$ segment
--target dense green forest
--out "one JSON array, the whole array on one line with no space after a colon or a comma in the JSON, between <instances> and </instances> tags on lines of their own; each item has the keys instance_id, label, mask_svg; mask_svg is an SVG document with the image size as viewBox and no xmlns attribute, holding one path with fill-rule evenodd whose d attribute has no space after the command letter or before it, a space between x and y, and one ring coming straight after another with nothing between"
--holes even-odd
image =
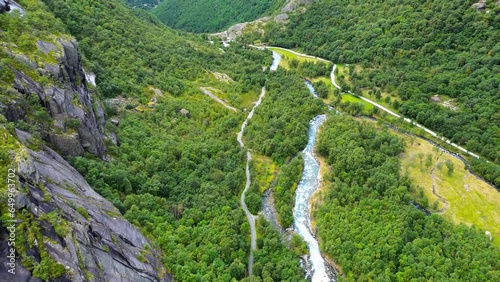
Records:
<instances>
[{"instance_id":1,"label":"dense green forest","mask_svg":"<svg viewBox=\"0 0 500 282\"><path fill-rule=\"evenodd\" d=\"M210 44L204 36L170 29L167 25L196 32L219 30L233 23L252 19L275 10L286 1L164 1L155 12L165 24L146 11L127 7L157 1L139 0L18 0L29 11L25 17L0 17L0 40L34 60L50 60L35 47L38 39L52 41L69 33L78 40L85 67L97 75L97 87L90 90L105 103L107 119L106 132L116 132L119 144L106 143L109 155L106 161L88 155L69 159L71 163L98 193L113 203L131 223L139 227L163 253L162 262L177 281L304 281L304 271L297 256L308 252L297 234L289 241L260 216L256 222L258 235L252 277L248 277L248 259L250 244L250 227L238 202L245 183L246 148L239 148L236 137L250 107L265 85L266 95L250 121L243 137L250 150L271 158L279 168L271 185L279 222L286 228L292 226L295 189L303 171L303 160L299 152L306 146L309 121L315 116L326 111L326 105L309 93L303 79L329 75L332 65L291 60L288 70L281 68L273 73L266 69L271 63L271 53L232 42L230 47L221 49L219 43ZM473 167L492 182L500 183L500 164L499 33L498 8L491 7L490 14L478 13L459 1L421 1L420 7L409 1L315 1L304 14L293 15L287 29L270 24L264 39L271 44L294 48L340 62L353 64L349 79L354 83L353 91L369 90L399 95L403 99L400 111L490 159L492 163L472 160ZM404 152L404 141L382 128L342 115L329 115L318 138L317 150L332 168L327 178L329 183L314 209L318 240L323 251L339 265L348 281L409 281L413 280L500 281L500 253L481 231L461 225L456 226L436 215L427 216L410 205L410 193L418 190L400 171L399 155ZM0 48L0 103L5 104L11 99L6 90L13 82L12 67L25 72L43 85L52 81L27 67ZM53 121L34 96L28 103L29 122L7 123L1 114L0 121L11 131L15 127L31 132L36 139ZM261 183L254 182L247 196L248 208L256 215L261 208ZM230 111L203 94L199 87L214 87L237 112ZM459 108L456 112L428 100L435 94L452 98ZM320 97L332 96L333 89L322 81L313 83ZM0 170L5 171L9 155L2 151L0 155ZM344 112L356 114L363 111L347 105ZM5 148L17 148L13 140L6 138ZM231 78L224 81L217 79L216 72ZM156 101L152 107L146 107L154 93ZM341 96L335 90L337 103Z\"/></svg>"},{"instance_id":2,"label":"dense green forest","mask_svg":"<svg viewBox=\"0 0 500 282\"><path fill-rule=\"evenodd\" d=\"M292 226L293 220L293 207L295 203L295 191L302 176L303 168L303 158L295 157L288 163L282 166L279 174L277 178L276 185L273 187L275 203L275 207L277 214L279 223L285 228Z\"/></svg>"},{"instance_id":3,"label":"dense green forest","mask_svg":"<svg viewBox=\"0 0 500 282\"><path fill-rule=\"evenodd\" d=\"M153 12L160 20L169 26L178 29L195 32L213 32L220 31L234 24L254 20L265 14L270 14L282 6L286 2L283 0L210 0L164 0Z\"/></svg>"},{"instance_id":4,"label":"dense green forest","mask_svg":"<svg viewBox=\"0 0 500 282\"><path fill-rule=\"evenodd\" d=\"M278 71L271 73L269 78L266 82L266 88L269 90L262 104L257 109L253 118L247 128L247 137L249 141L249 146L262 154L272 157L274 161L283 164L287 158L294 155L305 147L307 143L307 132L309 121L315 116L325 110L325 107L320 100L314 98L309 92L302 78L295 72L278 69Z\"/></svg>"},{"instance_id":5,"label":"dense green forest","mask_svg":"<svg viewBox=\"0 0 500 282\"><path fill-rule=\"evenodd\" d=\"M234 65L241 60L237 57L227 58L233 54L244 53L252 53L252 59L261 60L265 57L270 61L269 55L254 49L243 50L234 46L234 51L226 55L197 36L181 35L167 28L154 17L144 11L135 9L132 14L126 6L114 1L80 1L44 0L57 17L63 20L69 32L78 39L80 45L97 77L98 87L105 97L126 96L140 97L146 86L151 85L167 93L177 96L187 91L190 82L205 76L207 70L218 70L226 73L235 80L242 81L243 93L252 88L258 89L258 84L264 85L264 75L255 64L242 64L240 68Z\"/></svg>"},{"instance_id":6,"label":"dense green forest","mask_svg":"<svg viewBox=\"0 0 500 282\"><path fill-rule=\"evenodd\" d=\"M379 90L401 97L403 101L399 109L402 114L438 132L495 163L500 164L500 70L500 6L488 1L488 13L478 12L470 7L472 1L420 1L418 5L413 1L326 1L314 1L304 13L299 13L291 17L291 22L285 30L276 25L269 25L264 40L270 44L290 48L299 48L304 52L320 56L339 63L357 64L360 68L352 74L351 80L357 93L362 90ZM484 162L473 162L474 168L490 181L500 185L500 168ZM445 100L450 99L457 108L451 109L430 100L434 94Z\"/></svg>"},{"instance_id":7,"label":"dense green forest","mask_svg":"<svg viewBox=\"0 0 500 282\"><path fill-rule=\"evenodd\" d=\"M409 205L409 189L413 189L407 178L400 174L400 165L398 156L404 149L403 140L389 133L387 129L377 129L372 125L357 121L350 117L331 115L323 126L318 142L318 151L333 168L327 178L332 182L321 199L321 203L313 214L317 222L318 234L322 249L340 265L347 281L409 281L418 277L423 281L433 280L468 281L496 281L500 279L500 253L484 235L482 231L462 225L456 226L436 215L427 216L422 212Z\"/></svg>"},{"instance_id":8,"label":"dense green forest","mask_svg":"<svg viewBox=\"0 0 500 282\"><path fill-rule=\"evenodd\" d=\"M247 99L255 100L268 75L261 68L270 64L270 53L235 45L223 52L200 37L179 34L169 29L145 12L138 10L131 11L118 1L74 1L50 0L44 1L48 8L58 19L52 18L51 24L44 22L44 15L51 15L39 0L19 1L21 5L28 5L30 14L25 17L7 21L9 32L2 34L2 40L10 40L29 50L35 51L37 39L68 32L76 37L85 56L85 65L97 74L97 87L93 94L105 98L118 97L127 98L127 104L118 107L108 104L107 109L108 118L120 118L119 126L107 124L107 130L116 131L121 146L106 145L111 158L107 162L87 156L71 159L72 164L83 174L94 189L118 207L128 220L142 229L164 253L163 261L169 271L180 281L207 280L227 281L246 278L249 247L249 227L238 201L244 182L244 165L245 155L236 142L236 135L245 115L229 111L204 96L199 89L199 85L214 85L228 91L228 95L237 96L248 95ZM265 233L259 243L262 248L255 257L262 267L253 279L276 279L287 277L296 282L303 276L297 255L276 237L275 231L263 228L258 231ZM162 91L154 108L140 112L133 109L135 105L148 103L152 86ZM225 72L235 81L230 84L213 79L211 71ZM12 79L8 69L2 67L2 79ZM245 104L242 98L232 98L238 107ZM2 58L2 64L8 66L16 61ZM34 36L26 36L26 30L35 30ZM8 127L22 127L22 124L9 124ZM189 115L182 113L180 109L188 109Z\"/></svg>"}]
</instances>

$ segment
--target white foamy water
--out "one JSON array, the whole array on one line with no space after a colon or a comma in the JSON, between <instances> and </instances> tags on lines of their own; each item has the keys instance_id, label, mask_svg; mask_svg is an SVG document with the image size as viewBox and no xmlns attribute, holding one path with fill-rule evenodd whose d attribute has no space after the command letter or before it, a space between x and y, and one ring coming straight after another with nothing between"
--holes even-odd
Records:
<instances>
[{"instance_id":1,"label":"white foamy water","mask_svg":"<svg viewBox=\"0 0 500 282\"><path fill-rule=\"evenodd\" d=\"M310 229L309 212L309 202L310 198L319 185L319 164L314 157L314 150L318 130L321 125L326 119L326 115L319 115L311 120L308 133L308 143L303 152L304 156L304 168L301 180L296 190L296 194L295 205L293 210L294 218L294 227L296 232L303 238L307 245L309 250L309 259L312 265L312 282L318 282L335 281L328 276L325 261L321 255L318 242L311 233Z\"/></svg>"},{"instance_id":2,"label":"white foamy water","mask_svg":"<svg viewBox=\"0 0 500 282\"><path fill-rule=\"evenodd\" d=\"M281 55L278 53L274 51L272 51L273 61L271 67L270 65L270 70L272 71L276 71L278 68L279 64L281 60Z\"/></svg>"}]
</instances>

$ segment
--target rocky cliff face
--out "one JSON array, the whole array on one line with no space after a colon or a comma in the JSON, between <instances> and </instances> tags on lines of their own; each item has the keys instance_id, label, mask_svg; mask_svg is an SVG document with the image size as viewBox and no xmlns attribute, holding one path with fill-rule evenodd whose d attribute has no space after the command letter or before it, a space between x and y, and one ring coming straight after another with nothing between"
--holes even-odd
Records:
<instances>
[{"instance_id":1,"label":"rocky cliff face","mask_svg":"<svg viewBox=\"0 0 500 282\"><path fill-rule=\"evenodd\" d=\"M32 68L37 70L40 75L48 77L54 82L43 85L34 81L30 76L20 70L12 69L15 77L12 87L15 91L17 97L4 107L3 115L10 121L24 120L27 114L23 105L25 101L33 95L39 98L40 103L45 107L53 120L51 124L42 133L42 138L49 142L53 147L64 156L78 156L88 152L101 158L105 156L106 148L103 141L105 120L102 106L98 99L92 97L87 86L86 75L81 64L81 57L75 42L69 41L57 40L56 44L42 41L37 41L37 46L40 51L57 57L57 63L52 63L45 62L41 63L33 62L21 54L10 54Z\"/></svg>"},{"instance_id":2,"label":"rocky cliff face","mask_svg":"<svg viewBox=\"0 0 500 282\"><path fill-rule=\"evenodd\" d=\"M138 282L171 281L172 277L168 275L158 259L159 255L141 233L121 216L118 210L109 202L93 191L81 175L54 151L44 146L42 150L32 150L22 145L16 155L17 163L17 174L19 178L20 192L17 197L17 213L21 220L18 224L16 247L18 257L17 272L13 280L8 271L8 264L6 256L0 257L0 281L42 281L32 276L33 270L25 269L27 261L29 265L46 264L50 260L55 261L57 267L48 270L50 275L58 269L63 275L46 280L59 281L123 281ZM7 229L0 227L0 249L2 254L7 248ZM19 141L29 144L30 134L16 130ZM21 257L24 263L20 265Z\"/></svg>"}]
</instances>

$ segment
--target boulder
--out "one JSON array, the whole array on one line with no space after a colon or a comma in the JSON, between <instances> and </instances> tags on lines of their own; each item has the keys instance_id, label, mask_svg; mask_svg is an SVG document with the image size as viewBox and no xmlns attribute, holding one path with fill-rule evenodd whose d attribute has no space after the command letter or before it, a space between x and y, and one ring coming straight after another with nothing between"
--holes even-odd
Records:
<instances>
[{"instance_id":1,"label":"boulder","mask_svg":"<svg viewBox=\"0 0 500 282\"><path fill-rule=\"evenodd\" d=\"M9 12L11 9L9 3L4 0L0 0L0 13L7 12Z\"/></svg>"},{"instance_id":2,"label":"boulder","mask_svg":"<svg viewBox=\"0 0 500 282\"><path fill-rule=\"evenodd\" d=\"M481 11L485 9L486 7L486 0L480 0L480 1L472 5L471 7L477 10L477 11Z\"/></svg>"},{"instance_id":3,"label":"boulder","mask_svg":"<svg viewBox=\"0 0 500 282\"><path fill-rule=\"evenodd\" d=\"M297 9L297 6L298 8L300 4L309 4L313 2L313 0L287 0L286 6L282 8L281 12L286 13L292 12L293 11Z\"/></svg>"},{"instance_id":4,"label":"boulder","mask_svg":"<svg viewBox=\"0 0 500 282\"><path fill-rule=\"evenodd\" d=\"M438 95L435 95L431 97L431 101L434 102L441 102L441 100Z\"/></svg>"},{"instance_id":5,"label":"boulder","mask_svg":"<svg viewBox=\"0 0 500 282\"><path fill-rule=\"evenodd\" d=\"M278 23L282 23L286 22L289 18L288 14L284 13L285 14L280 14L275 17L274 20L274 21Z\"/></svg>"},{"instance_id":6,"label":"boulder","mask_svg":"<svg viewBox=\"0 0 500 282\"><path fill-rule=\"evenodd\" d=\"M119 126L120 120L117 118L113 118L110 120L113 125L118 126Z\"/></svg>"},{"instance_id":7,"label":"boulder","mask_svg":"<svg viewBox=\"0 0 500 282\"><path fill-rule=\"evenodd\" d=\"M191 116L189 111L183 108L183 110L182 108L179 112L183 115L188 118L192 117Z\"/></svg>"},{"instance_id":8,"label":"boulder","mask_svg":"<svg viewBox=\"0 0 500 282\"><path fill-rule=\"evenodd\" d=\"M108 137L108 139L113 145L118 146L119 146L119 143L116 133L112 132L110 133L109 133L107 137Z\"/></svg>"},{"instance_id":9,"label":"boulder","mask_svg":"<svg viewBox=\"0 0 500 282\"><path fill-rule=\"evenodd\" d=\"M485 231L485 235L491 242L492 238L492 235L490 231Z\"/></svg>"}]
</instances>

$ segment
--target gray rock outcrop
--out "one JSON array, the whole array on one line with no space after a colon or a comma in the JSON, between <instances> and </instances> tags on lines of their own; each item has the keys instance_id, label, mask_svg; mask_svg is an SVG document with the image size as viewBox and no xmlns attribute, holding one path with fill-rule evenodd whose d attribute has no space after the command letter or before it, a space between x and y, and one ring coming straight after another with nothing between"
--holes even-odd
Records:
<instances>
[{"instance_id":1,"label":"gray rock outcrop","mask_svg":"<svg viewBox=\"0 0 500 282\"><path fill-rule=\"evenodd\" d=\"M114 206L95 192L78 172L54 151L44 146L42 150L36 151L24 147L25 154L18 163L19 190L23 191L18 197L17 208L27 210L33 217L33 224L38 226L38 231L43 235L43 243L39 240L33 246L25 245L26 252L18 254L19 258L29 257L36 262L40 260L41 246L58 263L64 266L65 272L55 281L106 281L157 282L172 281L172 277L167 274L159 259L160 255L137 229L124 219ZM20 281L42 281L33 277L31 272L24 268L18 259L16 278ZM57 224L65 225L65 235L55 231L56 227L43 216L55 211L62 220ZM8 277L6 259L3 255L0 259L0 277ZM16 131L19 139L23 142L29 142L30 135L21 131ZM5 238L7 230L1 226L0 237ZM5 250L7 241L1 240L0 249ZM28 236L28 234L17 234L17 236ZM30 228L29 232L37 232Z\"/></svg>"},{"instance_id":2,"label":"gray rock outcrop","mask_svg":"<svg viewBox=\"0 0 500 282\"><path fill-rule=\"evenodd\" d=\"M81 57L75 42L67 42L59 40L57 44L41 41L36 42L39 50L46 54L53 52L58 58L57 65L46 63L37 70L40 74L48 77L57 82L42 85L20 70L12 69L15 75L13 88L17 93L17 98L11 100L4 115L10 121L17 121L25 118L27 111L22 107L31 96L38 97L41 104L46 109L53 121L44 129L42 138L51 143L52 147L65 156L78 156L88 152L101 158L105 156L106 148L103 141L105 120L102 107L98 99L92 97L88 89L84 71L81 65Z\"/></svg>"},{"instance_id":3,"label":"gray rock outcrop","mask_svg":"<svg viewBox=\"0 0 500 282\"><path fill-rule=\"evenodd\" d=\"M16 2L13 0L0 0L0 13L7 12L19 11L20 14L24 16L25 12L21 5L20 5Z\"/></svg>"},{"instance_id":4,"label":"gray rock outcrop","mask_svg":"<svg viewBox=\"0 0 500 282\"><path fill-rule=\"evenodd\" d=\"M309 4L313 2L313 0L287 0L287 3L285 4L285 8L284 6L281 11L284 13L288 13L293 11L297 9L298 8L300 4Z\"/></svg>"},{"instance_id":5,"label":"gray rock outcrop","mask_svg":"<svg viewBox=\"0 0 500 282\"><path fill-rule=\"evenodd\" d=\"M476 3L474 3L471 7L477 10L477 11L481 11L485 9L486 7L486 0L481 0Z\"/></svg>"},{"instance_id":6,"label":"gray rock outcrop","mask_svg":"<svg viewBox=\"0 0 500 282\"><path fill-rule=\"evenodd\" d=\"M285 23L289 18L288 14L285 13L277 15L274 19L275 22L280 23Z\"/></svg>"}]
</instances>

